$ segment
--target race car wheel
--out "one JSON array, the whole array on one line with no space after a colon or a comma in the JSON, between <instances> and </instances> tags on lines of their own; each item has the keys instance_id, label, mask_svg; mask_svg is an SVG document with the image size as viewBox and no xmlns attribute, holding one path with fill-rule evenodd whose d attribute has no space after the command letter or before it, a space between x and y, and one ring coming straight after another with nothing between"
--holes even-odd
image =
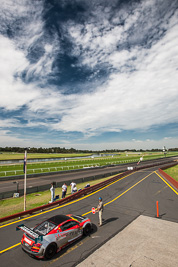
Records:
<instances>
[{"instance_id":1,"label":"race car wheel","mask_svg":"<svg viewBox=\"0 0 178 267\"><path fill-rule=\"evenodd\" d=\"M51 243L51 245L50 243L46 249L44 257L47 259L51 259L55 254L57 250L57 247L55 243Z\"/></svg>"},{"instance_id":2,"label":"race car wheel","mask_svg":"<svg viewBox=\"0 0 178 267\"><path fill-rule=\"evenodd\" d=\"M87 224L83 230L83 234L86 236L90 234L91 233L91 229L92 229L90 224Z\"/></svg>"}]
</instances>

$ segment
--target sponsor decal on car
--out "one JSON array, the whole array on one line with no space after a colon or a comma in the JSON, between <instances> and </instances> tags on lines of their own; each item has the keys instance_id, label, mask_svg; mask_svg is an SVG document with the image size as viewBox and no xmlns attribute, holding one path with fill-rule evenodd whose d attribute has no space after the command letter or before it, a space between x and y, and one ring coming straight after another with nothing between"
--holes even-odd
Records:
<instances>
[{"instance_id":1,"label":"sponsor decal on car","mask_svg":"<svg viewBox=\"0 0 178 267\"><path fill-rule=\"evenodd\" d=\"M59 234L55 235L55 237L56 241L60 240L61 237L66 237L66 234L62 233L63 234Z\"/></svg>"}]
</instances>

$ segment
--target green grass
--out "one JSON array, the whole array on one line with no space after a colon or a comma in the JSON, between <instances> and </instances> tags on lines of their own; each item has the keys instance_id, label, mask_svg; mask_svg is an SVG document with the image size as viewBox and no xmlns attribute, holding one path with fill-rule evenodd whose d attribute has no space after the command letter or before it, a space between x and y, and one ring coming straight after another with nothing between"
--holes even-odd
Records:
<instances>
[{"instance_id":1,"label":"green grass","mask_svg":"<svg viewBox=\"0 0 178 267\"><path fill-rule=\"evenodd\" d=\"M28 163L28 160L27 163L27 174L50 172L69 170L77 169L81 169L84 167L98 166L102 166L112 164L118 164L127 163L138 162L142 154L138 153L134 154L129 154L121 153L123 154L108 157L86 158L80 159L62 160L50 162ZM8 164L6 165L0 165L0 177L6 176L17 175L23 175L23 164ZM162 157L164 157L163 153L144 153L144 159L142 160L147 160L154 159ZM175 155L175 153L169 153L168 156ZM47 157L52 154L46 154L46 158ZM37 158L37 154L35 154L36 156ZM3 173L6 172L8 173Z\"/></svg>"},{"instance_id":2,"label":"green grass","mask_svg":"<svg viewBox=\"0 0 178 267\"><path fill-rule=\"evenodd\" d=\"M177 182L178 180L178 165L175 166L170 168L163 171L166 173L176 180Z\"/></svg>"},{"instance_id":3,"label":"green grass","mask_svg":"<svg viewBox=\"0 0 178 267\"><path fill-rule=\"evenodd\" d=\"M20 212L24 210L24 197L21 197L17 198L12 198L1 200L0 201L0 216L3 217L7 216ZM44 205L45 204L49 203L51 197L50 190L45 191L29 194L26 197L26 210L27 210ZM106 180L110 178L111 177L106 177L108 178L104 178L97 180L90 181L89 183L91 186L98 183ZM61 200L62 193L62 189L60 188L56 188L55 191L55 195L59 195ZM77 184L77 188L84 188L86 184L86 181L85 183L81 183ZM66 196L70 195L70 186L68 186L68 191Z\"/></svg>"},{"instance_id":4,"label":"green grass","mask_svg":"<svg viewBox=\"0 0 178 267\"><path fill-rule=\"evenodd\" d=\"M50 153L32 153L28 152L28 159L33 159L37 158L41 159L48 158L59 158L76 157L89 156L92 154L90 153L80 153L64 154L58 153L60 154ZM24 158L24 153L6 152L2 152L2 154L0 154L0 160L16 160L20 159L23 160ZM145 153L137 152L134 153L128 152L128 157L132 157L142 155L149 155L153 157L155 156L155 157L160 155L164 156L162 152L143 152ZM177 155L178 153L178 152L169 152L168 151L167 156ZM117 156L121 156L122 157L126 156L126 153L116 153Z\"/></svg>"},{"instance_id":5,"label":"green grass","mask_svg":"<svg viewBox=\"0 0 178 267\"><path fill-rule=\"evenodd\" d=\"M83 153L79 154L75 153L70 154L66 154L44 153L32 153L28 152L28 159L33 159L37 158L41 159L48 158L59 158L74 157L87 156L92 154L87 154ZM24 159L24 153L6 152L2 152L4 153L0 154L0 160L7 160Z\"/></svg>"}]
</instances>

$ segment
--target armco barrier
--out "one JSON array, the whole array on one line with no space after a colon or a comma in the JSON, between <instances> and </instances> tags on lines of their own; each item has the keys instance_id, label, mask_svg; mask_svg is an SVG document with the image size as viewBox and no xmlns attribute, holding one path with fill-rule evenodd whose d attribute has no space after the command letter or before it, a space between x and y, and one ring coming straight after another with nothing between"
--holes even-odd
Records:
<instances>
[{"instance_id":1,"label":"armco barrier","mask_svg":"<svg viewBox=\"0 0 178 267\"><path fill-rule=\"evenodd\" d=\"M162 165L164 163L154 163L156 164L152 164L145 166L141 166L137 167L133 170L127 171L118 175L115 176L107 180L92 186L88 188L82 189L82 190L71 195L63 199L56 201L52 203L48 204L25 211L19 213L4 217L0 218L0 222L2 222L10 220L15 218L25 216L23 215L31 214L40 210L42 210L50 208L50 207L63 204L79 198L83 196L93 192L115 181L120 179L125 176L135 171L147 168L154 167L158 165ZM170 161L168 161L166 167L169 163L169 166L172 166L177 164L177 163Z\"/></svg>"}]
</instances>

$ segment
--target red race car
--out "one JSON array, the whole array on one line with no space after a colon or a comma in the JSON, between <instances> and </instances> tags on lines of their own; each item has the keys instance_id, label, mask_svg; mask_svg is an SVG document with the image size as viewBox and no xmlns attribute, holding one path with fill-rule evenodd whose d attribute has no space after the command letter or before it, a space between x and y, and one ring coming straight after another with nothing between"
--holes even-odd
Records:
<instances>
[{"instance_id":1,"label":"red race car","mask_svg":"<svg viewBox=\"0 0 178 267\"><path fill-rule=\"evenodd\" d=\"M44 221L38 225L31 229L24 225L23 224L16 227L16 230L22 230L24 233L21 242L22 249L28 253L38 258L44 258L49 259L53 257L58 251L65 247L84 235L88 235L92 229L92 224L89 218L82 216L78 215L74 215L68 214L70 215L57 215L50 218Z\"/></svg>"}]
</instances>

